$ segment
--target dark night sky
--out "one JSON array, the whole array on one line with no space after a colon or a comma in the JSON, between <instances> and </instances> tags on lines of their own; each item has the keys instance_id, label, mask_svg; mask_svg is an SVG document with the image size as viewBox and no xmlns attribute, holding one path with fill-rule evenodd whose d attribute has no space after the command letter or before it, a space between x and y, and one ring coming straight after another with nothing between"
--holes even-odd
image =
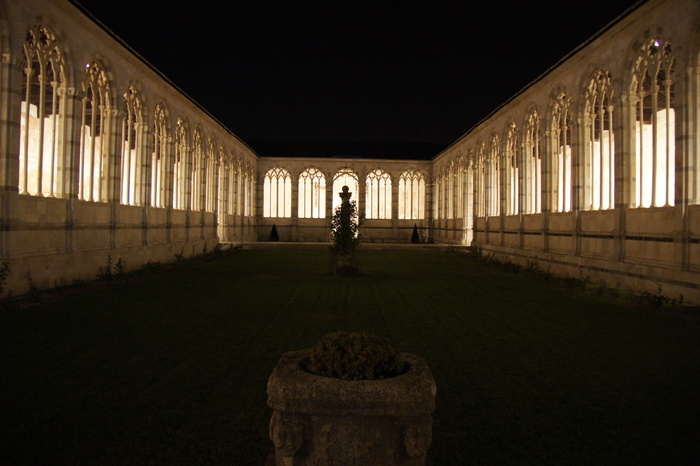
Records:
<instances>
[{"instance_id":1,"label":"dark night sky","mask_svg":"<svg viewBox=\"0 0 700 466\"><path fill-rule=\"evenodd\" d=\"M261 140L431 142L450 144L489 113L628 8L636 0L571 0L518 2L507 6L505 2L471 2L401 2L376 0L372 2L294 1L222 1L79 0L89 11L200 104L245 141Z\"/></svg>"}]
</instances>

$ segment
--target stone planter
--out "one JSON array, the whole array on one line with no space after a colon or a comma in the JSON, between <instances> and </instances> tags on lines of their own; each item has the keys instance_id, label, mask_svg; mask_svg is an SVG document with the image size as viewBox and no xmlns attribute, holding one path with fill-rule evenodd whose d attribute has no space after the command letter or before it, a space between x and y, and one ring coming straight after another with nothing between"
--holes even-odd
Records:
<instances>
[{"instance_id":1,"label":"stone planter","mask_svg":"<svg viewBox=\"0 0 700 466\"><path fill-rule=\"evenodd\" d=\"M392 378L381 380L347 381L312 374L303 369L310 354L308 350L284 353L268 381L268 404L273 410L270 426L270 437L274 443L274 465L425 465L428 461L427 451L432 439L432 414L435 408L436 385L424 359L408 353L402 355L408 366L407 372Z\"/></svg>"}]
</instances>

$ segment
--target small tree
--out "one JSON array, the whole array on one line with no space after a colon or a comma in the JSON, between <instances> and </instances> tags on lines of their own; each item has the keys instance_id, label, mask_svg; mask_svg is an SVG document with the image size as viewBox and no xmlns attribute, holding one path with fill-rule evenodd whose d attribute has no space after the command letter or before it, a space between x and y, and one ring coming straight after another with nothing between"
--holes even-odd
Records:
<instances>
[{"instance_id":1,"label":"small tree","mask_svg":"<svg viewBox=\"0 0 700 466\"><path fill-rule=\"evenodd\" d=\"M421 241L419 233L418 234L417 224L414 224L414 228L413 231L411 238L411 243L416 244L420 244Z\"/></svg>"},{"instance_id":2,"label":"small tree","mask_svg":"<svg viewBox=\"0 0 700 466\"><path fill-rule=\"evenodd\" d=\"M355 202L350 200L351 194L348 190L348 186L344 186L343 191L340 195L343 201L336 209L331 222L332 258L335 265L335 274L344 276L357 273L357 268L353 260L355 250L360 243L360 239L358 234L359 224L357 214L357 207Z\"/></svg>"},{"instance_id":3,"label":"small tree","mask_svg":"<svg viewBox=\"0 0 700 466\"><path fill-rule=\"evenodd\" d=\"M276 226L277 225L273 224L272 229L270 234L269 239L271 242L278 242L279 240L279 235L277 231Z\"/></svg>"}]
</instances>

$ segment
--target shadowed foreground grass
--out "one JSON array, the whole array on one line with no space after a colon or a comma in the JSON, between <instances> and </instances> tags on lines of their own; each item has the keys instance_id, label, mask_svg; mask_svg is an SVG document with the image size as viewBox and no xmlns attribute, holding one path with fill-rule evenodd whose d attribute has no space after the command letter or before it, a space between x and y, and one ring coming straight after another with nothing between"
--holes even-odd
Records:
<instances>
[{"instance_id":1,"label":"shadowed foreground grass","mask_svg":"<svg viewBox=\"0 0 700 466\"><path fill-rule=\"evenodd\" d=\"M360 276L340 279L328 275L326 251L292 250L245 250L223 259L137 280L107 289L90 291L66 301L0 313L0 462L19 464L94 464L193 463L262 464L271 445L267 431L270 413L266 403L266 380L282 352L308 347L327 332L338 329L367 331L391 339L400 349L426 357L438 387L431 456L436 465L537 463L580 464L691 464L700 462L700 327L599 296L584 295L524 275L512 274L445 252L362 251Z\"/></svg>"}]
</instances>

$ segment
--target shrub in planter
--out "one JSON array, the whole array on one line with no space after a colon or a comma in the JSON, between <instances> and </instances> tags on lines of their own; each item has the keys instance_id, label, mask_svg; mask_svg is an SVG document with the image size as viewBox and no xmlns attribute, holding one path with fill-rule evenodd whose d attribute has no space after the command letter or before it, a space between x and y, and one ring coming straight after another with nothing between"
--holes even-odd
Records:
<instances>
[{"instance_id":1,"label":"shrub in planter","mask_svg":"<svg viewBox=\"0 0 700 466\"><path fill-rule=\"evenodd\" d=\"M424 359L409 353L401 353L391 348L386 341L365 335L338 332L327 336L312 349L284 353L268 381L268 404L273 410L270 426L270 437L274 443L274 452L268 464L285 465L361 465L370 464L393 465L423 465L428 463L427 451L432 439L432 413L435 408L435 383ZM344 379L328 376L333 374L342 375ZM362 379L371 374L372 379Z\"/></svg>"},{"instance_id":2,"label":"shrub in planter","mask_svg":"<svg viewBox=\"0 0 700 466\"><path fill-rule=\"evenodd\" d=\"M340 331L328 334L311 349L309 364L307 369L314 374L346 380L377 380L395 376L404 371L405 365L402 360L401 353L392 346L388 340L363 333L348 333Z\"/></svg>"}]
</instances>

